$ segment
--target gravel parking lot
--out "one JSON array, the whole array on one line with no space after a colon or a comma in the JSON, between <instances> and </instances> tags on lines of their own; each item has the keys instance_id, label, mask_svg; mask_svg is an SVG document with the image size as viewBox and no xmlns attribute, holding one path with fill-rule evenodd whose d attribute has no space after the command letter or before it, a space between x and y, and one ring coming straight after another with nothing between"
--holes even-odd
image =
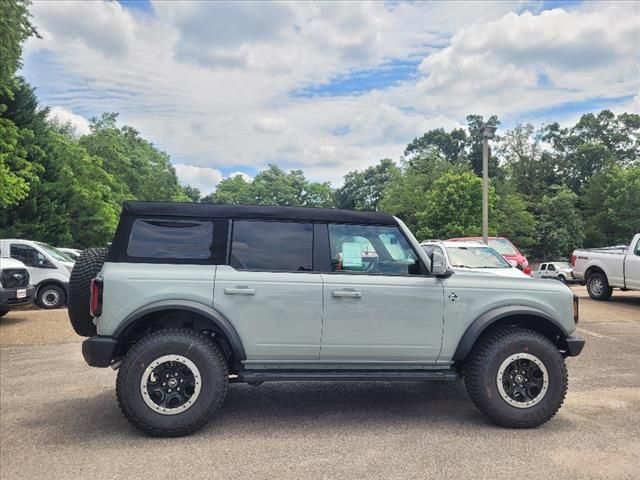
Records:
<instances>
[{"instance_id":1,"label":"gravel parking lot","mask_svg":"<svg viewBox=\"0 0 640 480\"><path fill-rule=\"evenodd\" d=\"M582 356L568 360L570 375L569 395L560 413L548 425L529 431L500 429L487 423L469 401L461 384L399 383L374 382L356 383L270 383L258 387L232 385L220 415L203 430L191 437L176 439L151 439L138 434L119 413L114 394L115 373L110 369L91 369L82 362L79 339L69 325L65 310L13 312L0 320L0 475L1 479L204 478L328 478L383 478L387 479L462 478L640 478L640 294L615 292L610 302L591 302L583 287L573 287L581 298L580 332L588 341Z\"/></svg>"}]
</instances>

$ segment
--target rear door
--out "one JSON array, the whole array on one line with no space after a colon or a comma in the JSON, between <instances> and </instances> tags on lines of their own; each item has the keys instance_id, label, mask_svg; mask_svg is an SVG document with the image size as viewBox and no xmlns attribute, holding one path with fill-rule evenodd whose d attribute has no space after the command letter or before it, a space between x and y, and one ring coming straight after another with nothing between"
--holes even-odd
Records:
<instances>
[{"instance_id":1,"label":"rear door","mask_svg":"<svg viewBox=\"0 0 640 480\"><path fill-rule=\"evenodd\" d=\"M638 237L633 251L628 254L625 259L625 282L627 288L636 289L640 290L640 237Z\"/></svg>"},{"instance_id":2,"label":"rear door","mask_svg":"<svg viewBox=\"0 0 640 480\"><path fill-rule=\"evenodd\" d=\"M251 220L234 220L232 227L228 264L217 266L214 290L214 307L230 320L240 336L247 355L248 362L302 360L317 360L319 356L322 314L322 280L320 274L313 271L313 227L311 223L295 222Z\"/></svg>"},{"instance_id":3,"label":"rear door","mask_svg":"<svg viewBox=\"0 0 640 480\"><path fill-rule=\"evenodd\" d=\"M387 362L435 362L441 349L444 307L442 283L437 278L426 275L416 254L397 226L329 224L327 231L331 261L331 272L323 274L324 284L324 307L321 356L321 360L363 362L369 364Z\"/></svg>"}]
</instances>

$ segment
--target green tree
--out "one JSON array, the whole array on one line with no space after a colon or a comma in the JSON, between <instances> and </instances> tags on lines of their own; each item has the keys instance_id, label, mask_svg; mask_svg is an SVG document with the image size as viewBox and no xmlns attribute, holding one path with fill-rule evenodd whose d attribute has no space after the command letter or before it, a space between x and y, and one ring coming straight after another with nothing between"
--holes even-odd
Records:
<instances>
[{"instance_id":1,"label":"green tree","mask_svg":"<svg viewBox=\"0 0 640 480\"><path fill-rule=\"evenodd\" d=\"M197 203L201 201L202 199L202 195L199 189L190 185L186 185L182 187L182 188L184 195L193 203Z\"/></svg>"},{"instance_id":2,"label":"green tree","mask_svg":"<svg viewBox=\"0 0 640 480\"><path fill-rule=\"evenodd\" d=\"M420 138L415 138L412 142L407 145L404 152L405 156L417 155L426 151L433 147L437 148L448 162L455 163L466 161L468 138L464 129L455 129L450 132L446 132L442 127L425 132Z\"/></svg>"},{"instance_id":3,"label":"green tree","mask_svg":"<svg viewBox=\"0 0 640 480\"><path fill-rule=\"evenodd\" d=\"M496 115L492 115L486 122L482 116L473 114L466 117L467 121L467 126L469 133L467 143L468 152L467 157L469 163L472 169L478 176L482 176L483 166L483 128L485 124L496 127L497 128L501 123ZM499 167L499 161L492 153L493 149L490 141L489 148L489 156L488 160L489 172L489 176L494 178L498 175Z\"/></svg>"},{"instance_id":4,"label":"green tree","mask_svg":"<svg viewBox=\"0 0 640 480\"><path fill-rule=\"evenodd\" d=\"M105 113L99 118L93 118L90 125L91 133L82 137L80 143L90 155L103 159L104 169L127 187L129 196L141 200L185 200L189 200L179 185L175 170L171 164L169 156L164 152L159 150L151 143L141 137L138 131L128 126L117 127L117 113Z\"/></svg>"},{"instance_id":5,"label":"green tree","mask_svg":"<svg viewBox=\"0 0 640 480\"><path fill-rule=\"evenodd\" d=\"M448 172L434 181L431 190L427 193L423 210L418 213L419 227L416 233L419 238L447 238L461 236L476 236L482 233L482 180L471 172L464 171L462 172ZM494 187L490 186L489 191L489 203L490 213L494 209L497 198ZM495 235L496 230L495 222L490 222L490 234Z\"/></svg>"},{"instance_id":6,"label":"green tree","mask_svg":"<svg viewBox=\"0 0 640 480\"><path fill-rule=\"evenodd\" d=\"M362 171L351 171L344 176L344 181L343 186L337 189L335 193L336 203L339 208L373 211L377 211L386 188L400 174L400 170L391 159L381 159L378 164L367 168Z\"/></svg>"},{"instance_id":7,"label":"green tree","mask_svg":"<svg viewBox=\"0 0 640 480\"><path fill-rule=\"evenodd\" d=\"M205 203L236 204L250 204L254 203L251 191L251 183L247 181L240 175L224 179L218 183L215 192L203 198L201 202Z\"/></svg>"},{"instance_id":8,"label":"green tree","mask_svg":"<svg viewBox=\"0 0 640 480\"><path fill-rule=\"evenodd\" d=\"M624 168L617 164L610 164L607 168L593 175L587 182L582 200L584 206L585 230L585 243L589 246L599 246L628 243L634 234L640 232L640 165Z\"/></svg>"},{"instance_id":9,"label":"green tree","mask_svg":"<svg viewBox=\"0 0 640 480\"><path fill-rule=\"evenodd\" d=\"M32 36L38 36L37 30L30 22L30 15L28 9L30 2L26 0L0 0L0 41L0 94L10 96L14 81L14 73L22 66L21 62L22 48L25 41Z\"/></svg>"},{"instance_id":10,"label":"green tree","mask_svg":"<svg viewBox=\"0 0 640 480\"><path fill-rule=\"evenodd\" d=\"M578 196L565 186L550 187L548 194L544 195L539 206L538 223L538 243L535 249L536 257L548 260L568 258L573 250L583 244L584 234L584 227L577 206Z\"/></svg>"}]
</instances>

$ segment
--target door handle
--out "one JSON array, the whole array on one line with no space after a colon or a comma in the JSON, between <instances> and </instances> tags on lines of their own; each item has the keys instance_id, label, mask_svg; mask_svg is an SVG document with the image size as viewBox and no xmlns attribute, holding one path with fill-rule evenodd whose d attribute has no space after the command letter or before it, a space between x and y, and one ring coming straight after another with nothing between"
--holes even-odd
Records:
<instances>
[{"instance_id":1,"label":"door handle","mask_svg":"<svg viewBox=\"0 0 640 480\"><path fill-rule=\"evenodd\" d=\"M231 288L227 287L229 288L224 288L224 293L228 295L254 295L256 294L256 290L252 288L246 287L239 287Z\"/></svg>"},{"instance_id":2,"label":"door handle","mask_svg":"<svg viewBox=\"0 0 640 480\"><path fill-rule=\"evenodd\" d=\"M332 292L332 296L336 298L362 298L362 292L358 291L346 290L337 290L339 291L334 291Z\"/></svg>"}]
</instances>

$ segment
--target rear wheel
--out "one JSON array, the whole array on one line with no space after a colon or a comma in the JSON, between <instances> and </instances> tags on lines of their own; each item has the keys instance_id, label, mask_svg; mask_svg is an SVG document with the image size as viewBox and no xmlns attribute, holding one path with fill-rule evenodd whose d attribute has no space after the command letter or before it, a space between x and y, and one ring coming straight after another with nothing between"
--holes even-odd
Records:
<instances>
[{"instance_id":1,"label":"rear wheel","mask_svg":"<svg viewBox=\"0 0 640 480\"><path fill-rule=\"evenodd\" d=\"M39 288L36 300L36 304L43 309L55 309L63 307L66 302L66 294L64 289L57 285L49 284L51 285L45 285Z\"/></svg>"},{"instance_id":2,"label":"rear wheel","mask_svg":"<svg viewBox=\"0 0 640 480\"><path fill-rule=\"evenodd\" d=\"M118 402L124 415L136 428L151 436L173 437L187 435L203 427L223 403L228 385L228 367L223 353L211 337L189 329L168 329L153 333L136 343L127 354L118 372L116 388Z\"/></svg>"},{"instance_id":3,"label":"rear wheel","mask_svg":"<svg viewBox=\"0 0 640 480\"><path fill-rule=\"evenodd\" d=\"M503 427L518 428L532 428L543 424L553 417L564 401L568 383L567 372L564 360L557 348L551 341L539 333L522 328L512 328L494 331L482 338L472 351L466 361L465 384L469 396L477 408L495 423Z\"/></svg>"},{"instance_id":4,"label":"rear wheel","mask_svg":"<svg viewBox=\"0 0 640 480\"><path fill-rule=\"evenodd\" d=\"M10 310L0 310L0 317L2 317L6 315L9 311Z\"/></svg>"},{"instance_id":5,"label":"rear wheel","mask_svg":"<svg viewBox=\"0 0 640 480\"><path fill-rule=\"evenodd\" d=\"M613 290L609 285L607 278L605 274L600 272L596 272L589 275L587 282L587 290L589 295L592 299L602 301L607 300L611 297Z\"/></svg>"}]
</instances>

